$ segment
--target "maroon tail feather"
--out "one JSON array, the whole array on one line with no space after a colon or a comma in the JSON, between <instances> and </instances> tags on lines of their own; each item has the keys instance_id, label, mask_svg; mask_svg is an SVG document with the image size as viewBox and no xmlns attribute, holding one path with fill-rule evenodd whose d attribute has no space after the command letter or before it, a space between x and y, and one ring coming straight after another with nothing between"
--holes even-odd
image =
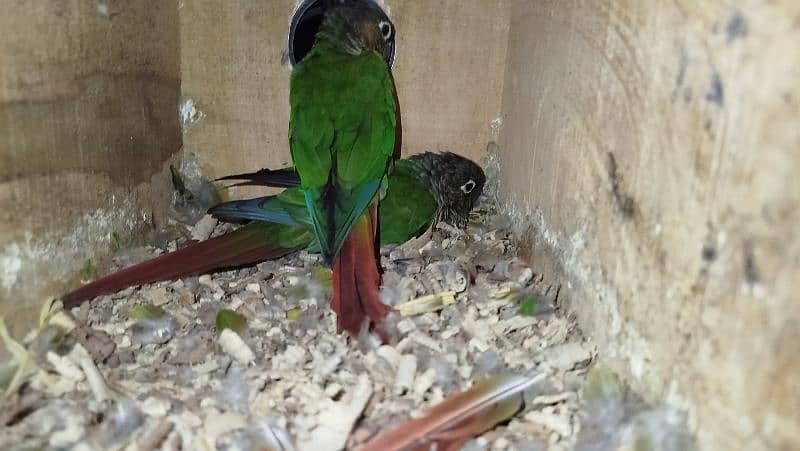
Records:
<instances>
[{"instance_id":1,"label":"maroon tail feather","mask_svg":"<svg viewBox=\"0 0 800 451\"><path fill-rule=\"evenodd\" d=\"M378 326L391 309L379 301L380 276L375 255L375 238L377 222L377 211L374 204L367 213L358 219L335 261L333 272L333 298L331 306L337 315L337 324L340 331L345 330L357 337L365 318L369 318L370 326Z\"/></svg>"},{"instance_id":2,"label":"maroon tail feather","mask_svg":"<svg viewBox=\"0 0 800 451\"><path fill-rule=\"evenodd\" d=\"M237 267L284 256L301 248L285 248L269 242L270 236L262 223L251 223L230 233L204 241L194 243L182 248L110 274L68 293L61 298L66 308L77 306L83 301L104 294L112 293L131 286L201 274L214 270Z\"/></svg>"}]
</instances>

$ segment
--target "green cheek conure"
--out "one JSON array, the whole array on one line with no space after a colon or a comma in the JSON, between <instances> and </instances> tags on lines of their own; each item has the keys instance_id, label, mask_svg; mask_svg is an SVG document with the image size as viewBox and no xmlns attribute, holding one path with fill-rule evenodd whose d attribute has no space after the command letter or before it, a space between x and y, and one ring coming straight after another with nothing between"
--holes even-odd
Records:
<instances>
[{"instance_id":1,"label":"green cheek conure","mask_svg":"<svg viewBox=\"0 0 800 451\"><path fill-rule=\"evenodd\" d=\"M130 286L194 275L252 264L284 256L301 249L319 251L320 246L316 243L303 192L298 186L300 182L293 170L264 171L228 177L251 180L246 184L291 187L278 195L248 200L227 202L213 208L209 211L221 219L234 221L249 220L253 221L230 233L204 241L190 244L178 250L118 271L81 287L63 296L62 300L67 308L102 294L112 293ZM397 161L389 180L389 187L381 205L379 216L379 240L381 244L400 244L420 234L435 221L441 220L460 227L464 227L469 212L482 192L486 177L480 167L468 159L449 153L439 154L425 153Z\"/></svg>"},{"instance_id":2,"label":"green cheek conure","mask_svg":"<svg viewBox=\"0 0 800 451\"><path fill-rule=\"evenodd\" d=\"M377 206L381 187L385 187L394 149L397 119L394 85L386 59L394 27L381 9L362 0L342 1L325 11L314 46L292 71L290 82L290 107L289 142L293 164L299 176L314 235L326 262L333 267L333 293L332 308L337 314L338 328L357 335L366 318L372 327L380 323L389 310L378 298L380 279L376 257Z\"/></svg>"}]
</instances>

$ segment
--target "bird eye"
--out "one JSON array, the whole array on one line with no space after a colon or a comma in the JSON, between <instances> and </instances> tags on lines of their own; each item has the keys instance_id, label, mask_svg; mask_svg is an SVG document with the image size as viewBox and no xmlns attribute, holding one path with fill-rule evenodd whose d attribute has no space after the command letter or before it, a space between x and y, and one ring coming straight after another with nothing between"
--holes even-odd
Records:
<instances>
[{"instance_id":1,"label":"bird eye","mask_svg":"<svg viewBox=\"0 0 800 451\"><path fill-rule=\"evenodd\" d=\"M392 27L390 23L386 21L381 21L378 25L384 40L387 41L390 39L392 31Z\"/></svg>"},{"instance_id":2,"label":"bird eye","mask_svg":"<svg viewBox=\"0 0 800 451\"><path fill-rule=\"evenodd\" d=\"M471 179L462 185L461 185L460 189L463 193L468 194L472 192L476 185L475 181Z\"/></svg>"}]
</instances>

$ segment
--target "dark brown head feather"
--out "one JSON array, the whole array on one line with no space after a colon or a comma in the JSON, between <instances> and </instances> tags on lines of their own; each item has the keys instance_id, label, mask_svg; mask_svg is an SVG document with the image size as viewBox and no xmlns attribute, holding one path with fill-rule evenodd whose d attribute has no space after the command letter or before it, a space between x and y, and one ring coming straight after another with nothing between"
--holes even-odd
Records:
<instances>
[{"instance_id":1,"label":"dark brown head feather","mask_svg":"<svg viewBox=\"0 0 800 451\"><path fill-rule=\"evenodd\" d=\"M463 228L467 222L469 213L475 205L482 192L486 180L484 172L479 165L464 157L450 152L440 153L425 152L408 158L416 167L420 180L428 186L439 207L438 219L455 226Z\"/></svg>"},{"instance_id":2,"label":"dark brown head feather","mask_svg":"<svg viewBox=\"0 0 800 451\"><path fill-rule=\"evenodd\" d=\"M384 12L376 4L363 0L339 0L330 2L324 13L323 21L317 34L317 42L325 42L345 53L353 55L359 55L369 51L376 51L388 58L391 50L390 41L394 33L394 26Z\"/></svg>"}]
</instances>

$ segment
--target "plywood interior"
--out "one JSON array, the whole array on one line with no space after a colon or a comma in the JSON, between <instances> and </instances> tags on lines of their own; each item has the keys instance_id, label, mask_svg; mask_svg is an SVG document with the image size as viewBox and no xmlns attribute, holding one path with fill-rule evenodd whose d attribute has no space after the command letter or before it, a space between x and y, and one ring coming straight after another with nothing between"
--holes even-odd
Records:
<instances>
[{"instance_id":1,"label":"plywood interior","mask_svg":"<svg viewBox=\"0 0 800 451\"><path fill-rule=\"evenodd\" d=\"M194 101L201 114L199 121L189 129L184 141L184 151L198 154L201 163L215 176L266 166L286 165L289 161L287 133L288 115L288 81L291 68L285 55L287 35L291 14L298 2L290 0L259 2L244 0L222 3L212 0L185 2L180 9L181 29L181 76L183 97ZM499 117L508 29L509 0L421 2L414 0L396 0L385 4L398 30L398 51L393 70L400 102L403 126L403 154L432 150L449 150L480 159L492 134L491 121Z\"/></svg>"},{"instance_id":2,"label":"plywood interior","mask_svg":"<svg viewBox=\"0 0 800 451\"><path fill-rule=\"evenodd\" d=\"M800 449L799 347L800 215L800 82L800 4L794 1L748 0L737 7L722 1L437 0L386 0L399 34L395 74L403 117L403 153L448 149L481 160L488 141L497 141L503 204L514 220L536 267L563 281L563 297L608 362L651 400L664 400L686 410L703 449ZM10 8L0 17L4 38L0 42L0 314L14 317L17 330L27 327L43 299L75 284L85 260L109 254L112 231L126 235L150 226L160 217L168 184L165 165L192 152L210 176L287 163L288 64L284 62L285 40L295 0L49 2ZM198 114L182 130L177 111L192 101Z\"/></svg>"},{"instance_id":3,"label":"plywood interior","mask_svg":"<svg viewBox=\"0 0 800 451\"><path fill-rule=\"evenodd\" d=\"M286 36L291 16L298 3L294 0L201 2L47 2L16 9L0 18L0 25L9 38L0 43L0 258L0 308L10 312L35 312L43 299L79 282L77 276L87 260L98 260L109 253L112 232L124 236L149 226L162 215L169 180L164 171L167 162L194 154L207 175L214 176L289 163L287 142L289 65L285 61ZM475 1L466 6L455 0L434 3L406 0L385 4L401 32L395 71L404 123L404 154L432 150L451 150L480 159L492 134L491 121L499 117L508 27L509 0ZM182 130L178 112L191 101L196 108L192 119ZM233 197L252 193L240 188L232 193Z\"/></svg>"}]
</instances>

